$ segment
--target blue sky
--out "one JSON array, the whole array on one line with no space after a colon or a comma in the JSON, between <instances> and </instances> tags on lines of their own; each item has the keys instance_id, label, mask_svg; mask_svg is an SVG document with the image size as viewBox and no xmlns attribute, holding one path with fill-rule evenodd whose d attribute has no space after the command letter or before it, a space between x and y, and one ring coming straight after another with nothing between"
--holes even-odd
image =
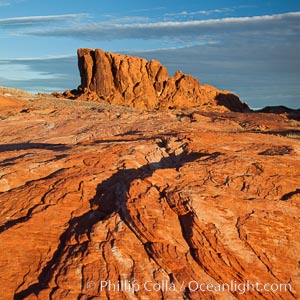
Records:
<instances>
[{"instance_id":1,"label":"blue sky","mask_svg":"<svg viewBox=\"0 0 300 300\"><path fill-rule=\"evenodd\" d=\"M80 81L77 66L76 50L81 47L98 48L108 51L122 52L142 56L148 59L157 59L167 66L171 75L178 69L194 76L202 83L208 83L222 89L226 89L236 93L253 108L280 104L295 108L300 108L300 56L300 0L234 0L213 1L191 0L137 1L67 0L63 1L51 0L0 0L0 84L36 92L48 92L76 88Z\"/></svg>"}]
</instances>

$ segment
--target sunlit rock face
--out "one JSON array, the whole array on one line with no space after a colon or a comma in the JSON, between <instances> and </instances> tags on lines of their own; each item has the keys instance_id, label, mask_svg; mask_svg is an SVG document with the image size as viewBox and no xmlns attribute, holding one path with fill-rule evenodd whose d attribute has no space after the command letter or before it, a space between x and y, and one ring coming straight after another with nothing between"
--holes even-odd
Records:
<instances>
[{"instance_id":1,"label":"sunlit rock face","mask_svg":"<svg viewBox=\"0 0 300 300\"><path fill-rule=\"evenodd\" d=\"M63 94L56 93L56 96L88 101L94 101L137 108L146 110L169 109L178 109L196 107L206 109L230 110L235 111L248 111L249 109L247 105L241 102L237 96L227 91L219 90L213 86L200 84L193 76L184 74L179 70L174 76L170 77L166 68L155 60L148 61L138 57L104 52L99 49L94 50L88 49L78 49L78 63L81 79L81 84L78 90L68 91Z\"/></svg>"}]
</instances>

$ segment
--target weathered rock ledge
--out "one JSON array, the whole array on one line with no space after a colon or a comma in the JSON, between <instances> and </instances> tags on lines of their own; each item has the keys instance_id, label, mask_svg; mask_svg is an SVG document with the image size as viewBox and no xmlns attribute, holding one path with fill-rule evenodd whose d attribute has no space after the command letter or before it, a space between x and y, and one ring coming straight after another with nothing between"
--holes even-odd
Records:
<instances>
[{"instance_id":1,"label":"weathered rock ledge","mask_svg":"<svg viewBox=\"0 0 300 300\"><path fill-rule=\"evenodd\" d=\"M216 108L220 110L228 110L241 112L249 110L248 106L240 101L236 95L224 90L219 90L213 86L200 84L193 76L184 74L180 71L176 72L174 76L170 77L166 68L159 62L155 60L148 61L143 58L106 52L99 49L94 50L82 48L84 49L78 49L78 63L81 79L81 84L77 90L67 91L63 94L55 93L56 96L73 99L106 103L131 107L148 110L167 109L178 109L194 107L207 107L211 109Z\"/></svg>"}]
</instances>

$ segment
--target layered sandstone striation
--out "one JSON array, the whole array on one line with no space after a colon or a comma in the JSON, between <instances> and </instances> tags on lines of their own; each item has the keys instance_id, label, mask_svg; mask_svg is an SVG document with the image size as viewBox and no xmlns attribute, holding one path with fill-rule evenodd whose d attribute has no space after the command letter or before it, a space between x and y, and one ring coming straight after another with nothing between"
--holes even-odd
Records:
<instances>
[{"instance_id":1,"label":"layered sandstone striation","mask_svg":"<svg viewBox=\"0 0 300 300\"><path fill-rule=\"evenodd\" d=\"M94 50L88 49L78 49L78 63L81 79L81 84L78 90L68 91L61 95L57 94L55 95L81 100L96 101L148 110L165 109L179 109L193 107L198 107L221 108L234 111L244 111L248 110L248 106L240 101L237 96L227 91L219 90L209 85L202 85L193 77L178 71L174 76L170 77L166 68L159 62L155 60L148 61L145 59L137 57L106 52L99 49Z\"/></svg>"},{"instance_id":2,"label":"layered sandstone striation","mask_svg":"<svg viewBox=\"0 0 300 300\"><path fill-rule=\"evenodd\" d=\"M287 115L252 113L185 111L145 111L97 103L74 101L38 96L13 107L13 95L4 101L10 105L10 112L3 114L0 106L1 123L0 168L0 299L42 299L214 299L300 299L299 259L300 241L300 157L299 122ZM244 286L259 283L258 289ZM221 284L227 284L229 288L221 289ZM210 284L207 291L204 286L199 284Z\"/></svg>"}]
</instances>

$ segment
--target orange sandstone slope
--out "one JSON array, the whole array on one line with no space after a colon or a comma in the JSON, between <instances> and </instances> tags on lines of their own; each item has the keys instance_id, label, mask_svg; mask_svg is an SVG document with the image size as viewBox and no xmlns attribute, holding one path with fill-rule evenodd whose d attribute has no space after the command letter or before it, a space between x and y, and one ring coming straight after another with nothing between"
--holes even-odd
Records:
<instances>
[{"instance_id":1,"label":"orange sandstone slope","mask_svg":"<svg viewBox=\"0 0 300 300\"><path fill-rule=\"evenodd\" d=\"M300 299L299 259L300 241L299 235L300 159L299 123L284 116L258 114L181 112L169 111L146 112L94 103L56 99L36 95L27 105L26 112L16 111L0 120L1 152L0 199L0 299L234 299ZM294 136L273 135L275 131L280 133L294 132Z\"/></svg>"},{"instance_id":2,"label":"orange sandstone slope","mask_svg":"<svg viewBox=\"0 0 300 300\"><path fill-rule=\"evenodd\" d=\"M81 79L81 84L78 90L68 91L63 94L55 93L56 96L62 96L74 99L82 100L95 101L132 107L140 109L154 110L161 109L177 109L193 107L224 110L241 111L249 111L247 104L241 102L237 96L227 91L219 90L209 85L202 85L193 77L178 71L173 77L169 77L167 69L156 60L152 60L149 62L145 59L137 57L106 52L99 49L94 50L88 49L78 49L78 63Z\"/></svg>"}]
</instances>

